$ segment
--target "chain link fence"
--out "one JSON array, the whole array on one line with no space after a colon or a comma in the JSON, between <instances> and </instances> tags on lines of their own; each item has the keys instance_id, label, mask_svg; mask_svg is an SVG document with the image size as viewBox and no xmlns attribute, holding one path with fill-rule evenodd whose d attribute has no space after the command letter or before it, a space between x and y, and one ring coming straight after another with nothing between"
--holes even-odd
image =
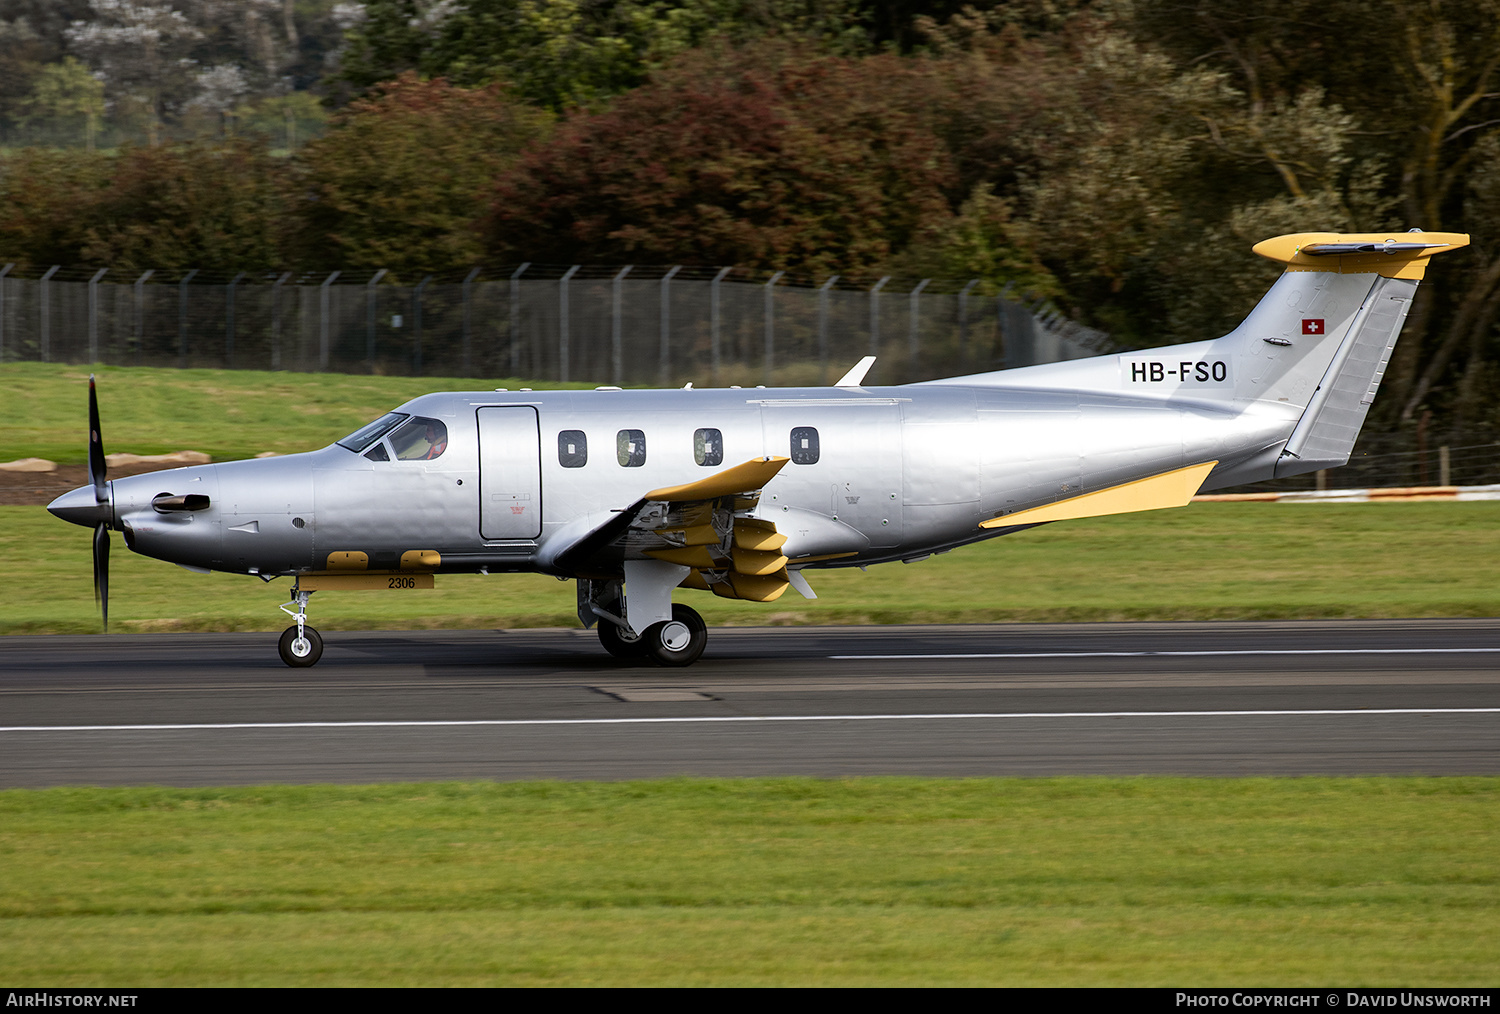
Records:
<instances>
[{"instance_id":1,"label":"chain link fence","mask_svg":"<svg viewBox=\"0 0 1500 1014\"><path fill-rule=\"evenodd\" d=\"M857 283L835 277L816 285L775 273L733 269L519 265L398 284L388 272L273 273L143 272L9 264L0 268L0 360L530 379L619 385L817 385L833 381L865 354L879 357L868 383L893 384L1095 355L1118 349L1108 335L1070 322L1051 306L1011 295L982 295L976 281L883 278Z\"/></svg>"}]
</instances>

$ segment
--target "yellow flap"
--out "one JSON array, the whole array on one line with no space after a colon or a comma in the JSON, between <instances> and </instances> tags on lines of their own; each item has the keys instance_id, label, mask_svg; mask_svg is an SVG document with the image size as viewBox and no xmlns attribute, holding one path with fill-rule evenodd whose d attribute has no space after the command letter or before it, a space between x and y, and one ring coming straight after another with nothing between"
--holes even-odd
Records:
<instances>
[{"instance_id":1,"label":"yellow flap","mask_svg":"<svg viewBox=\"0 0 1500 1014\"><path fill-rule=\"evenodd\" d=\"M790 585L783 571L773 575L757 576L735 573L728 574L728 578L733 587L737 598L751 601L766 602L773 601L780 597Z\"/></svg>"},{"instance_id":2,"label":"yellow flap","mask_svg":"<svg viewBox=\"0 0 1500 1014\"><path fill-rule=\"evenodd\" d=\"M721 540L720 536L712 524L703 524L685 528L681 527L656 529L657 533L664 536L681 535L683 546L697 546L718 544Z\"/></svg>"},{"instance_id":3,"label":"yellow flap","mask_svg":"<svg viewBox=\"0 0 1500 1014\"><path fill-rule=\"evenodd\" d=\"M361 571L368 569L368 554L362 551L336 551L328 554L325 569L331 571Z\"/></svg>"},{"instance_id":4,"label":"yellow flap","mask_svg":"<svg viewBox=\"0 0 1500 1014\"><path fill-rule=\"evenodd\" d=\"M733 534L733 546L739 549L766 552L779 552L788 540L786 536L776 532L773 527L770 531L758 527L754 528L736 523Z\"/></svg>"},{"instance_id":5,"label":"yellow flap","mask_svg":"<svg viewBox=\"0 0 1500 1014\"><path fill-rule=\"evenodd\" d=\"M980 527L988 529L1185 506L1189 503L1218 461L1190 466L1046 505L987 520L980 523Z\"/></svg>"},{"instance_id":6,"label":"yellow flap","mask_svg":"<svg viewBox=\"0 0 1500 1014\"><path fill-rule=\"evenodd\" d=\"M779 552L765 552L741 549L737 546L731 550L734 570L742 574L759 575L774 574L784 569L788 561L786 557Z\"/></svg>"},{"instance_id":7,"label":"yellow flap","mask_svg":"<svg viewBox=\"0 0 1500 1014\"><path fill-rule=\"evenodd\" d=\"M650 500L676 502L703 500L760 490L773 478L790 459L782 455L766 458L757 458L722 470L695 482L657 489L647 493L645 499Z\"/></svg>"},{"instance_id":8,"label":"yellow flap","mask_svg":"<svg viewBox=\"0 0 1500 1014\"><path fill-rule=\"evenodd\" d=\"M646 550L645 555L668 562L700 569L713 569L716 563L706 547L700 545L680 548L673 548L658 550Z\"/></svg>"}]
</instances>

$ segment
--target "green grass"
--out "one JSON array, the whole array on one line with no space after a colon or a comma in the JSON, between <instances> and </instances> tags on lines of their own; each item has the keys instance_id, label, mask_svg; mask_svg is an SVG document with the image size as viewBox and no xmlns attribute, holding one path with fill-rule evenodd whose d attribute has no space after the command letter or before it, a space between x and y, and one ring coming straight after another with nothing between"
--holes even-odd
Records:
<instances>
[{"instance_id":1,"label":"green grass","mask_svg":"<svg viewBox=\"0 0 1500 1014\"><path fill-rule=\"evenodd\" d=\"M73 366L27 362L0 364L0 406L0 462L35 456L69 465L87 462L87 378L96 372L105 451L150 454L197 449L219 461L248 458L264 452L293 453L324 447L410 398L435 391L534 386L531 381L501 378L390 377L282 372ZM538 388L584 388L592 385L548 383Z\"/></svg>"},{"instance_id":2,"label":"green grass","mask_svg":"<svg viewBox=\"0 0 1500 1014\"><path fill-rule=\"evenodd\" d=\"M678 593L715 625L1494 616L1500 613L1500 502L1345 505L1199 504L1185 509L1060 523L955 551L916 564L806 573L820 598L809 602L790 592L773 604L739 603L696 592ZM573 585L537 575L438 575L436 591L317 593L312 602L312 620L321 630L576 626ZM87 632L99 629L92 594L89 533L50 517L41 507L0 507L0 633ZM267 586L252 578L222 574L202 575L132 554L116 536L111 561L111 625L114 630L280 630L287 621L274 607L288 596L286 578Z\"/></svg>"},{"instance_id":3,"label":"green grass","mask_svg":"<svg viewBox=\"0 0 1500 1014\"><path fill-rule=\"evenodd\" d=\"M1500 876L1500 779L780 779L205 789L71 789L0 792L0 980L58 985L1006 984L1011 985L1488 985L1500 970L1500 946L1493 931Z\"/></svg>"}]
</instances>

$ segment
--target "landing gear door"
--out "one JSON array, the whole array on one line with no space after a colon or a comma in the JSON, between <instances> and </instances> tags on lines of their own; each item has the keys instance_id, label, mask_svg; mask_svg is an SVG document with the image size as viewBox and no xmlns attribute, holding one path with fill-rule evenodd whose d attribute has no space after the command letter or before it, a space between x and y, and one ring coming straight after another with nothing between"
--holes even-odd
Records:
<instances>
[{"instance_id":1,"label":"landing gear door","mask_svg":"<svg viewBox=\"0 0 1500 1014\"><path fill-rule=\"evenodd\" d=\"M536 539L541 533L540 441L537 410L531 406L483 407L477 410L480 452L480 528L482 537L487 540Z\"/></svg>"}]
</instances>

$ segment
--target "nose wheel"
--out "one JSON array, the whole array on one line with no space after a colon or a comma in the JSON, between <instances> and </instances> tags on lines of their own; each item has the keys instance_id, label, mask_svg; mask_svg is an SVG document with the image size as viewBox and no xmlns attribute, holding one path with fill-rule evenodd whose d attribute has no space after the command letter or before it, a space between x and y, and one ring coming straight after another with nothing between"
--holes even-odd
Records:
<instances>
[{"instance_id":1,"label":"nose wheel","mask_svg":"<svg viewBox=\"0 0 1500 1014\"><path fill-rule=\"evenodd\" d=\"M294 586L292 600L278 607L296 620L295 625L287 628L280 637L278 648L281 659L287 666L296 668L309 667L317 663L323 651L323 642L320 634L306 623L306 610L310 593Z\"/></svg>"},{"instance_id":2,"label":"nose wheel","mask_svg":"<svg viewBox=\"0 0 1500 1014\"><path fill-rule=\"evenodd\" d=\"M289 667L310 667L319 660L323 651L323 642L320 634L313 628L304 625L300 631L296 626L288 627L281 636L278 647L281 658Z\"/></svg>"}]
</instances>

